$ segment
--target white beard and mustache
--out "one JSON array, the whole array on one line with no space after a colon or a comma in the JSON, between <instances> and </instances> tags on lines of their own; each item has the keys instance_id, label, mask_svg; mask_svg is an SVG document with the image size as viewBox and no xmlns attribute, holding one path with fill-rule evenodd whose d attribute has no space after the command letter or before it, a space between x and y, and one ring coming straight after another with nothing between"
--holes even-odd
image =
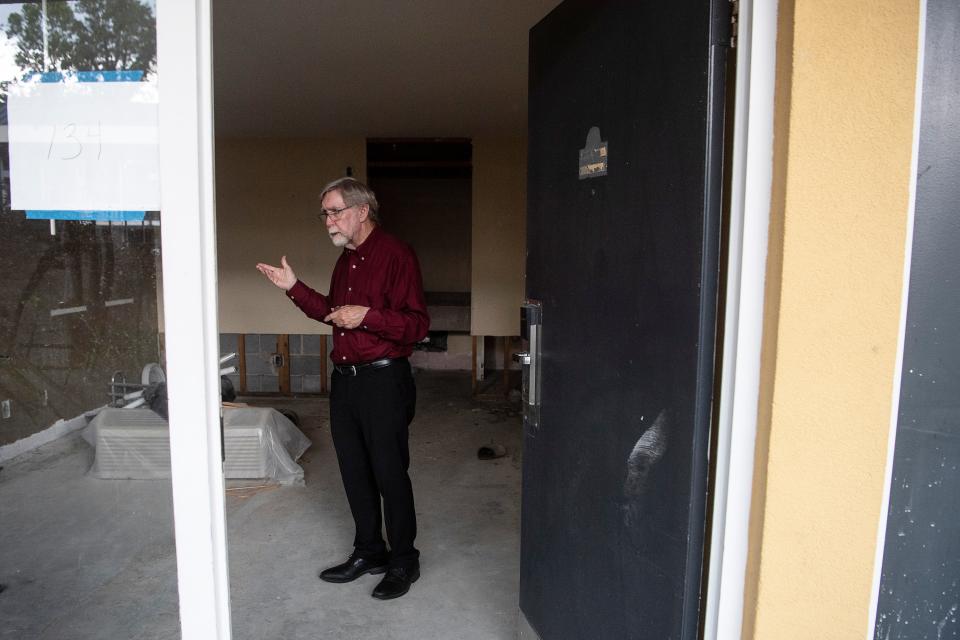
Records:
<instances>
[{"instance_id":1,"label":"white beard and mustache","mask_svg":"<svg viewBox=\"0 0 960 640\"><path fill-rule=\"evenodd\" d=\"M343 247L347 245L350 241L346 236L339 232L331 232L329 235L332 243L337 247Z\"/></svg>"}]
</instances>

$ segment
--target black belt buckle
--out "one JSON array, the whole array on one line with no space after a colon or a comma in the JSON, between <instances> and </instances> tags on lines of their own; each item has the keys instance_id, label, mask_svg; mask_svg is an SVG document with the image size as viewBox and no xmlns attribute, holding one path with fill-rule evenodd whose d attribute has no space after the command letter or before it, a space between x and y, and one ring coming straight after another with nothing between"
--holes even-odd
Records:
<instances>
[{"instance_id":1,"label":"black belt buckle","mask_svg":"<svg viewBox=\"0 0 960 640\"><path fill-rule=\"evenodd\" d=\"M366 370L373 370L389 366L398 360L397 358L384 358L367 363L355 365L335 365L336 371L342 375L356 376Z\"/></svg>"},{"instance_id":2,"label":"black belt buckle","mask_svg":"<svg viewBox=\"0 0 960 640\"><path fill-rule=\"evenodd\" d=\"M356 376L359 371L357 365L335 365L335 369L339 374L347 376Z\"/></svg>"}]
</instances>

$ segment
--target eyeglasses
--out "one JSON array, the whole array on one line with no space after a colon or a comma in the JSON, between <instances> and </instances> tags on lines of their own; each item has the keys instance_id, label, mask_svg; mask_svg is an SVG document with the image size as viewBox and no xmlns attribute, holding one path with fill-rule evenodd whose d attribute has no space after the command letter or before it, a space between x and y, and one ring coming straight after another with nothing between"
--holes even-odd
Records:
<instances>
[{"instance_id":1,"label":"eyeglasses","mask_svg":"<svg viewBox=\"0 0 960 640\"><path fill-rule=\"evenodd\" d=\"M334 221L339 220L343 215L345 211L358 205L348 205L350 206L345 206L338 209L322 209L318 216L321 221L325 222L328 218Z\"/></svg>"}]
</instances>

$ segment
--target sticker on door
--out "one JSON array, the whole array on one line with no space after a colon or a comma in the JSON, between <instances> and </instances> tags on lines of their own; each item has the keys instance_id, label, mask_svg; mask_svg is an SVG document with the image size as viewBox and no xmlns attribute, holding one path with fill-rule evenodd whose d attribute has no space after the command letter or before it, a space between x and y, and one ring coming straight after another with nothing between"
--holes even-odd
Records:
<instances>
[{"instance_id":1,"label":"sticker on door","mask_svg":"<svg viewBox=\"0 0 960 640\"><path fill-rule=\"evenodd\" d=\"M601 140L600 132L598 127L592 127L588 132L584 148L579 150L579 180L607 175L608 161L608 143Z\"/></svg>"}]
</instances>

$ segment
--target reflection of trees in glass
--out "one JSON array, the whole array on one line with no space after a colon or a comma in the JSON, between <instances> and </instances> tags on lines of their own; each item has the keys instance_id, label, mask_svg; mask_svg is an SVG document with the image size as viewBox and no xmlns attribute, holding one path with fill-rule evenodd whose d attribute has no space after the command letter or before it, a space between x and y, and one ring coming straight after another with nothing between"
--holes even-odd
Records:
<instances>
[{"instance_id":1,"label":"reflection of trees in glass","mask_svg":"<svg viewBox=\"0 0 960 640\"><path fill-rule=\"evenodd\" d=\"M46 224L10 214L8 201L0 212L0 282L0 354L0 398L11 398L18 409L0 431L0 445L31 434L62 418L68 418L100 404L113 370L137 371L145 362L157 360L156 257L151 251L159 246L159 231L151 227L136 229L80 223L59 223L56 236L49 235ZM0 28L14 45L13 59L21 75L34 71L142 70L153 76L156 58L156 28L152 0L48 0L45 17L38 1L23 4L4 21L0 17ZM88 305L85 313L53 318L51 308ZM5 88L10 79L0 82L0 124L6 124ZM0 130L0 167L6 175L8 146ZM135 303L108 307L106 301L132 297ZM44 17L47 29L47 58L44 62ZM0 176L4 187L9 194L9 177Z\"/></svg>"},{"instance_id":2,"label":"reflection of trees in glass","mask_svg":"<svg viewBox=\"0 0 960 640\"><path fill-rule=\"evenodd\" d=\"M108 70L135 70L152 71L156 57L156 27L152 9L138 0L76 0L72 2L47 2L48 52L47 68L44 68L43 33L43 17L39 4L25 4L20 12L11 14L5 27L6 36L17 42L15 61L24 71Z\"/></svg>"}]
</instances>

